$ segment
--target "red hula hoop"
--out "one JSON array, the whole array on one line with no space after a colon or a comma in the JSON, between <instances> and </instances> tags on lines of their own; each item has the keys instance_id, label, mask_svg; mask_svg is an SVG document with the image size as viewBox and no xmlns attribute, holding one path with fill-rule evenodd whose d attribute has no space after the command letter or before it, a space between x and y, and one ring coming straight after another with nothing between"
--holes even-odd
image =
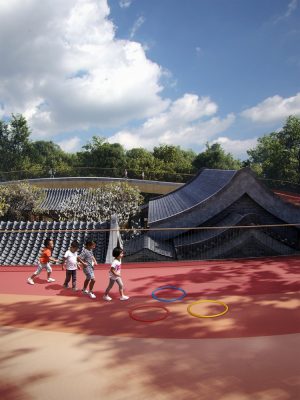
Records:
<instances>
[{"instance_id":1,"label":"red hula hoop","mask_svg":"<svg viewBox=\"0 0 300 400\"><path fill-rule=\"evenodd\" d=\"M163 320L167 318L169 314L169 310L166 307L154 305L141 305L143 306L139 306L135 307L128 311L130 316L132 319L140 322L144 322L148 323L155 322ZM165 311L165 315L164 313L163 316L153 320L152 318L151 320L136 318L138 317L134 316L133 312L139 309L144 309L146 308L157 308L162 309Z\"/></svg>"}]
</instances>

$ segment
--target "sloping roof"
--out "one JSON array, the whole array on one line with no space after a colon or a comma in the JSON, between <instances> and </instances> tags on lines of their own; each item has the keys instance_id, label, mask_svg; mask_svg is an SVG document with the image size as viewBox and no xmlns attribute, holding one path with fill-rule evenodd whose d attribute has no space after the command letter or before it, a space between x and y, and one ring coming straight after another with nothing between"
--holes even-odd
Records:
<instances>
[{"instance_id":1,"label":"sloping roof","mask_svg":"<svg viewBox=\"0 0 300 400\"><path fill-rule=\"evenodd\" d=\"M219 246L215 246L202 253L201 258L204 259L237 258L264 256L287 255L295 254L296 250L280 242L266 234L262 231L254 229L247 229L239 235L231 240L220 244ZM253 253L253 246L257 250Z\"/></svg>"},{"instance_id":2,"label":"sloping roof","mask_svg":"<svg viewBox=\"0 0 300 400\"><path fill-rule=\"evenodd\" d=\"M211 239L218 236L224 232L228 231L229 227L236 226L247 216L236 213L231 213L228 215L218 223L214 224L214 228L221 227L218 229L209 229L209 227L206 229L199 229L188 231L186 235L180 235L174 238L174 243L175 247L185 246L197 243L201 243Z\"/></svg>"},{"instance_id":3,"label":"sloping roof","mask_svg":"<svg viewBox=\"0 0 300 400\"><path fill-rule=\"evenodd\" d=\"M152 238L145 234L146 235L141 235L128 241L129 242L124 242L125 258L137 253L141 252L141 251L146 249L154 253L159 254L165 257L174 258L175 256L174 246L168 243L169 242L156 240Z\"/></svg>"},{"instance_id":4,"label":"sloping roof","mask_svg":"<svg viewBox=\"0 0 300 400\"><path fill-rule=\"evenodd\" d=\"M46 222L42 221L28 222L24 221L18 222L0 222L0 265L30 265L35 264L38 257L43 246L43 243L46 237L51 237L54 241L53 257L62 260L64 254L73 240L77 240L80 245L80 252L87 238L97 241L97 245L94 254L98 262L104 263L107 249L109 232L109 222L102 223L98 222L64 221Z\"/></svg>"},{"instance_id":5,"label":"sloping roof","mask_svg":"<svg viewBox=\"0 0 300 400\"><path fill-rule=\"evenodd\" d=\"M149 204L148 221L149 224L171 217L195 206L206 200L227 185L237 172L236 170L203 169L199 172L200 173L185 185L166 195L150 200Z\"/></svg>"},{"instance_id":6,"label":"sloping roof","mask_svg":"<svg viewBox=\"0 0 300 400\"><path fill-rule=\"evenodd\" d=\"M43 210L54 210L58 211L62 209L61 208L66 206L66 201L71 202L72 198L76 202L77 197L81 202L91 200L88 195L89 193L87 189L81 188L77 189L69 188L52 188L50 189L45 189L46 194L45 198L39 207ZM71 207L75 205L74 204L70 204Z\"/></svg>"},{"instance_id":7,"label":"sloping roof","mask_svg":"<svg viewBox=\"0 0 300 400\"><path fill-rule=\"evenodd\" d=\"M155 236L155 229L183 228L201 226L207 221L225 210L240 199L246 194L250 198L259 206L275 217L286 223L298 225L298 230L300 227L300 208L282 199L275 194L261 182L257 178L250 168L244 168L237 171L204 170L191 181L174 192L156 199L151 200L149 204L148 225L152 231L150 235ZM176 232L160 232L160 238L164 237L169 239L181 233L179 229ZM241 210L242 215L246 210ZM236 212L241 212L237 208Z\"/></svg>"}]
</instances>

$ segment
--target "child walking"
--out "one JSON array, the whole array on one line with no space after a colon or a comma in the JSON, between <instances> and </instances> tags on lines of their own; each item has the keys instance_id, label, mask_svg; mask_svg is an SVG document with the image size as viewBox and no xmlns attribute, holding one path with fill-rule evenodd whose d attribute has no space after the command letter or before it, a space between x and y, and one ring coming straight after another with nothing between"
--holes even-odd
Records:
<instances>
[{"instance_id":1,"label":"child walking","mask_svg":"<svg viewBox=\"0 0 300 400\"><path fill-rule=\"evenodd\" d=\"M115 282L119 285L120 300L124 301L129 299L129 296L124 295L124 286L123 282L121 278L121 259L123 258L124 254L122 249L117 247L115 249L114 247L112 254L114 258L109 273L109 283L107 288L103 297L103 299L107 301L111 301L112 299L109 295L109 293Z\"/></svg>"},{"instance_id":2,"label":"child walking","mask_svg":"<svg viewBox=\"0 0 300 400\"><path fill-rule=\"evenodd\" d=\"M38 267L34 274L30 276L27 280L28 284L34 285L34 278L39 275L42 271L44 269L46 269L47 273L47 282L53 282L56 280L53 278L51 278L52 269L50 263L51 262L58 262L58 260L52 257L52 251L54 247L54 243L52 239L48 238L47 237L44 241L44 247L38 261Z\"/></svg>"},{"instance_id":3,"label":"child walking","mask_svg":"<svg viewBox=\"0 0 300 400\"><path fill-rule=\"evenodd\" d=\"M89 295L90 298L95 299L96 295L93 293L93 289L95 282L94 269L94 265L98 263L97 262L93 254L93 250L96 246L96 242L89 240L85 242L85 247L82 251L78 259L83 265L83 271L86 277L82 291L85 294ZM89 286L89 290L87 290L88 284Z\"/></svg>"},{"instance_id":4,"label":"child walking","mask_svg":"<svg viewBox=\"0 0 300 400\"><path fill-rule=\"evenodd\" d=\"M79 243L75 240L71 242L70 249L66 251L65 255L64 256L64 261L62 265L62 270L66 270L66 277L63 286L66 288L68 288L69 283L72 278L72 288L75 292L76 291L78 290L76 286L77 278L77 268L80 269L80 265L79 267L78 262L82 262L82 261L78 256L77 252L79 247Z\"/></svg>"}]
</instances>

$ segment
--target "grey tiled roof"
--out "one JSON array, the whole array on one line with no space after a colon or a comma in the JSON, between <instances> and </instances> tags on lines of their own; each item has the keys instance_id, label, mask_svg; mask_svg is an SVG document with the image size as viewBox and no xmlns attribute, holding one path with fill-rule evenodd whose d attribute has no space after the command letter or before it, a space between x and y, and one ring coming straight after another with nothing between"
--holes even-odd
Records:
<instances>
[{"instance_id":1,"label":"grey tiled roof","mask_svg":"<svg viewBox=\"0 0 300 400\"><path fill-rule=\"evenodd\" d=\"M165 241L159 241L152 238L145 234L146 235L141 235L126 242L124 242L125 259L133 254L138 253L146 249L154 253L159 254L165 257L175 258L175 253L173 245L172 245Z\"/></svg>"},{"instance_id":2,"label":"grey tiled roof","mask_svg":"<svg viewBox=\"0 0 300 400\"><path fill-rule=\"evenodd\" d=\"M96 258L99 263L104 263L108 244L109 232L105 229L109 229L109 223L72 221L46 222L41 221L39 222L7 222L1 221L0 226L0 265L30 265L35 264L42 248L46 237L51 237L54 241L53 257L62 260L64 253L69 248L71 241L76 240L79 242L81 250L87 238L96 241L97 245L94 253Z\"/></svg>"},{"instance_id":3,"label":"grey tiled roof","mask_svg":"<svg viewBox=\"0 0 300 400\"><path fill-rule=\"evenodd\" d=\"M214 224L214 228L221 227L218 229L209 229L209 226L206 230L204 225L201 227L205 229L199 229L189 230L187 233L174 238L174 243L175 247L191 245L191 244L200 243L204 242L210 239L218 236L229 229L231 229L227 227L238 225L246 216L236 213L231 213L228 215L218 223Z\"/></svg>"},{"instance_id":4,"label":"grey tiled roof","mask_svg":"<svg viewBox=\"0 0 300 400\"><path fill-rule=\"evenodd\" d=\"M202 253L202 259L213 259L236 258L241 258L265 256L286 255L296 254L295 250L288 246L274 239L262 231L253 229L248 229L237 236L226 242L224 241L219 245L211 248L205 252Z\"/></svg>"},{"instance_id":5,"label":"grey tiled roof","mask_svg":"<svg viewBox=\"0 0 300 400\"><path fill-rule=\"evenodd\" d=\"M71 188L54 188L49 189L45 189L46 196L42 203L40 204L40 208L43 210L60 210L62 204L67 200L74 196L79 194L82 195L88 193L86 189L82 188L77 189Z\"/></svg>"},{"instance_id":6,"label":"grey tiled roof","mask_svg":"<svg viewBox=\"0 0 300 400\"><path fill-rule=\"evenodd\" d=\"M185 185L166 195L150 200L149 205L148 224L163 220L180 213L197 205L204 201L219 191L230 182L230 181L237 172L236 170L227 170L203 169L198 175Z\"/></svg>"}]
</instances>

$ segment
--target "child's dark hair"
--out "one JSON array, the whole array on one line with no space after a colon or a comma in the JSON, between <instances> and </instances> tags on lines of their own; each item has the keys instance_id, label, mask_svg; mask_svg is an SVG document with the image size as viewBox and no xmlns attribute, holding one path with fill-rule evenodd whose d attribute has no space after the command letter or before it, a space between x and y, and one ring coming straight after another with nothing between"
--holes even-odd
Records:
<instances>
[{"instance_id":1,"label":"child's dark hair","mask_svg":"<svg viewBox=\"0 0 300 400\"><path fill-rule=\"evenodd\" d=\"M123 249L119 247L115 247L113 250L112 254L114 258L115 256L115 258L119 257L119 256L123 251Z\"/></svg>"},{"instance_id":2,"label":"child's dark hair","mask_svg":"<svg viewBox=\"0 0 300 400\"><path fill-rule=\"evenodd\" d=\"M47 247L48 247L49 243L53 240L50 238L46 238L44 241L44 246Z\"/></svg>"},{"instance_id":3,"label":"child's dark hair","mask_svg":"<svg viewBox=\"0 0 300 400\"><path fill-rule=\"evenodd\" d=\"M94 242L96 241L91 240L87 240L85 243L85 246L90 246L96 243Z\"/></svg>"},{"instance_id":4,"label":"child's dark hair","mask_svg":"<svg viewBox=\"0 0 300 400\"><path fill-rule=\"evenodd\" d=\"M70 246L73 248L79 248L79 244L78 241L75 240L71 242Z\"/></svg>"}]
</instances>

